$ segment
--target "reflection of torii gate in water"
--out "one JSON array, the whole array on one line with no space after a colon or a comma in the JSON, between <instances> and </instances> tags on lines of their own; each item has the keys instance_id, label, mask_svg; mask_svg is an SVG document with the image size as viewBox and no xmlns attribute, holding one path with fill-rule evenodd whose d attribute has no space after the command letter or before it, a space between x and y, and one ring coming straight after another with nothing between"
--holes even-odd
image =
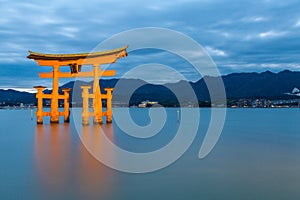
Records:
<instances>
[{"instance_id":1,"label":"reflection of torii gate in water","mask_svg":"<svg viewBox=\"0 0 300 200\"><path fill-rule=\"evenodd\" d=\"M50 116L50 123L59 123L59 116L64 116L65 123L69 121L69 95L70 89L63 89L64 95L59 95L59 78L89 77L94 77L93 88L93 93L89 95L90 86L82 86L83 109L82 114L82 123L86 125L89 124L89 117L94 116L94 123L101 123L104 115L108 124L112 121L112 88L105 88L106 94L101 94L99 79L102 76L115 76L115 70L108 70L102 71L100 65L105 64L115 63L119 58L128 56L126 50L128 46L124 46L124 47L112 50L102 52L98 52L77 54L42 54L29 51L28 59L33 59L41 66L52 66L53 71L49 73L39 73L40 78L53 78L52 89L52 94L44 94L43 91L46 87L40 86L35 87L38 91L36 96L38 100L38 108L36 113L37 117L37 123L43 123L43 116ZM50 112L43 112L43 98L51 99L51 107ZM81 72L81 67L84 65L93 65L93 70L86 72ZM64 99L64 112L59 112L58 99ZM90 114L88 104L89 98L93 98L93 112ZM102 99L107 99L107 105L106 112L102 112ZM70 72L60 72L59 69L62 66L70 66Z\"/></svg>"}]
</instances>

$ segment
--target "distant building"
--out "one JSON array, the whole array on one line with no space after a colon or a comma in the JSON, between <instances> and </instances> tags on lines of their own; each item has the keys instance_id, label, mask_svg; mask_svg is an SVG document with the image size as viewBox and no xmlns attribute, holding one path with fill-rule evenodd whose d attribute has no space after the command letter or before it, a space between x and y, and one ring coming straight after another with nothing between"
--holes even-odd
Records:
<instances>
[{"instance_id":1,"label":"distant building","mask_svg":"<svg viewBox=\"0 0 300 200\"><path fill-rule=\"evenodd\" d=\"M295 87L292 91L293 92L289 92L285 93L286 95L299 96L300 96L300 90L299 89Z\"/></svg>"},{"instance_id":2,"label":"distant building","mask_svg":"<svg viewBox=\"0 0 300 200\"><path fill-rule=\"evenodd\" d=\"M296 94L300 93L300 90L298 88L295 88L292 90L292 94Z\"/></svg>"},{"instance_id":3,"label":"distant building","mask_svg":"<svg viewBox=\"0 0 300 200\"><path fill-rule=\"evenodd\" d=\"M150 107L153 105L155 105L159 103L157 101L153 101L145 100L147 101L142 101L138 106L139 108L143 108Z\"/></svg>"}]
</instances>

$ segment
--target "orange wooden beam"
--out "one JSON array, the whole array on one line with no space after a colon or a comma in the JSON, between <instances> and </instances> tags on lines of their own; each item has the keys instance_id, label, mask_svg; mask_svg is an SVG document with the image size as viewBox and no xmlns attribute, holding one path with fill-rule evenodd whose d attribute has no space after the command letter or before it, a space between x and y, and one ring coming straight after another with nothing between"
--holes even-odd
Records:
<instances>
[{"instance_id":1,"label":"orange wooden beam","mask_svg":"<svg viewBox=\"0 0 300 200\"><path fill-rule=\"evenodd\" d=\"M70 72L59 72L58 75L59 78L67 78L84 77L92 77L94 76L92 71L88 72L79 72L75 74L71 74ZM116 70L106 70L104 71L100 71L98 75L101 76L115 76L116 74ZM40 72L39 75L40 78L53 78L53 73L51 72Z\"/></svg>"}]
</instances>

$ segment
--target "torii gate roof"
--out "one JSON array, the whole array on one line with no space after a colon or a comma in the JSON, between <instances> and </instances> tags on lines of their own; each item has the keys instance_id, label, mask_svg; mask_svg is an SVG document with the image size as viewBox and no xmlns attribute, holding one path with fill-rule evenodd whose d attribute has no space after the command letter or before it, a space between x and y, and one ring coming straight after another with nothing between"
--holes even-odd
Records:
<instances>
[{"instance_id":1,"label":"torii gate roof","mask_svg":"<svg viewBox=\"0 0 300 200\"><path fill-rule=\"evenodd\" d=\"M118 55L119 57L123 57L127 56L127 54L126 50L128 47L128 45L127 45L120 48L99 52L84 53L68 54L48 54L40 53L29 51L29 56L28 54L27 58L37 60L55 60L60 61L75 60L89 58L101 57L105 56L114 55Z\"/></svg>"}]
</instances>

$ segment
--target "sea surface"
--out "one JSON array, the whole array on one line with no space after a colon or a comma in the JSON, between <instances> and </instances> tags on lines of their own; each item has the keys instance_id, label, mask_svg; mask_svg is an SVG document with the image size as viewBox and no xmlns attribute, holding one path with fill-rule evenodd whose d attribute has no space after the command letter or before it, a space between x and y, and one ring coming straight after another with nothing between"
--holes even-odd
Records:
<instances>
[{"instance_id":1,"label":"sea surface","mask_svg":"<svg viewBox=\"0 0 300 200\"><path fill-rule=\"evenodd\" d=\"M35 110L0 110L0 199L84 199L123 200L186 199L190 200L211 199L300 199L300 109L227 109L225 124L221 135L217 143L210 153L204 159L199 159L198 154L210 122L211 110L207 108L199 109L201 116L197 134L192 144L180 158L170 165L157 171L146 173L127 173L112 169L98 161L84 146L81 139L87 134L90 141L95 142L94 146L109 156L114 154L101 148L101 142L97 144L97 136L100 126L109 140L121 148L131 152L142 153L154 151L163 147L175 137L181 120L178 120L178 108L166 108L167 119L163 127L158 134L148 138L138 138L127 135L114 120L112 124L93 125L82 127L71 117L70 123L50 124L47 118L44 125L36 125ZM123 120L133 120L140 126L146 126L151 123L148 109L130 108L131 119ZM113 112L117 112L125 108L115 108ZM197 119L191 118L191 122ZM188 136L190 130L186 130ZM74 109L70 112L76 113Z\"/></svg>"}]
</instances>

